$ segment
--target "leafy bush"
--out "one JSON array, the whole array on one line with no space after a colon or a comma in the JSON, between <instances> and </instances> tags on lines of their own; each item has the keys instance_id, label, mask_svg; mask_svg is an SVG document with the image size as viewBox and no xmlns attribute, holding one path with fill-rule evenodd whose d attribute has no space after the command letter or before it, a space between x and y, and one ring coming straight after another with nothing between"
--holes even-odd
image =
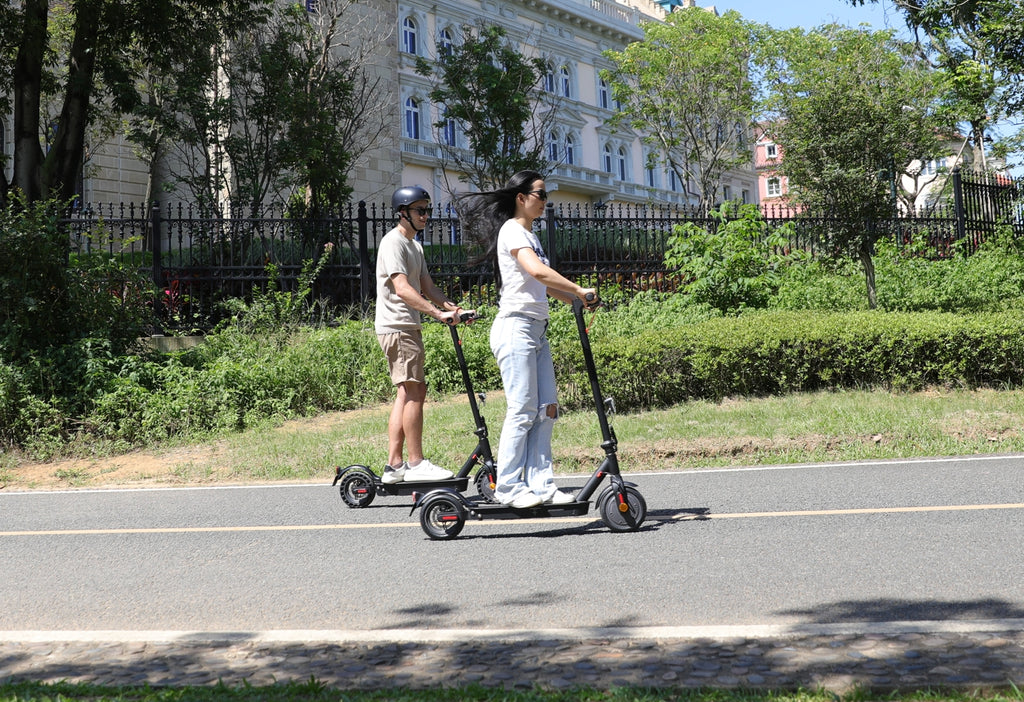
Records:
<instances>
[{"instance_id":1,"label":"leafy bush","mask_svg":"<svg viewBox=\"0 0 1024 702\"><path fill-rule=\"evenodd\" d=\"M966 316L942 313L895 313L857 312L836 314L797 312L757 312L627 337L603 338L593 344L604 391L614 397L621 410L668 406L696 398L717 400L729 396L757 396L848 387L884 387L896 390L914 390L933 385L965 387L1020 386L1024 364L1024 319L1012 312ZM559 357L559 377L565 381L562 402L568 406L585 406L589 401L589 390L580 359L567 354Z\"/></svg>"},{"instance_id":2,"label":"leafy bush","mask_svg":"<svg viewBox=\"0 0 1024 702\"><path fill-rule=\"evenodd\" d=\"M297 281L297 289L293 291L280 291L280 270L276 264L266 264L267 282L265 290L254 286L251 303L237 297L226 301L224 305L231 315L222 326L232 326L251 334L266 333L277 335L303 325L321 325L330 315L329 305L323 300L311 300L311 294L314 282L330 259L334 247L332 243L327 243L317 261L310 259L304 260Z\"/></svg>"},{"instance_id":3,"label":"leafy bush","mask_svg":"<svg viewBox=\"0 0 1024 702\"><path fill-rule=\"evenodd\" d=\"M927 232L921 232L901 247L889 240L878 241L875 259L878 309L893 312L913 312L936 311L969 313L1001 311L1024 308L1024 244L1013 237L1012 229L1005 227L971 255L956 250L949 259L932 260L928 256ZM807 260L784 268L777 290L769 302L768 308L791 310L807 309L841 311L863 310L867 308L864 274L859 264L851 260L829 261Z\"/></svg>"},{"instance_id":4,"label":"leafy bush","mask_svg":"<svg viewBox=\"0 0 1024 702\"><path fill-rule=\"evenodd\" d=\"M685 282L683 290L697 302L709 305L721 311L765 307L779 285L784 267L808 257L802 251L790 249L785 227L770 229L761 216L756 206L727 203L710 215L718 223L714 232L708 232L691 222L676 226L669 240L665 258L666 267L677 270Z\"/></svg>"}]
</instances>

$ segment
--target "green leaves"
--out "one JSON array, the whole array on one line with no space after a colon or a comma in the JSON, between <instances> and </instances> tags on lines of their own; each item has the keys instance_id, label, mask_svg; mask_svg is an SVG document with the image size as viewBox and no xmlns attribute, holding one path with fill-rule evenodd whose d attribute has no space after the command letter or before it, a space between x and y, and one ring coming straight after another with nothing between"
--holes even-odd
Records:
<instances>
[{"instance_id":1,"label":"green leaves","mask_svg":"<svg viewBox=\"0 0 1024 702\"><path fill-rule=\"evenodd\" d=\"M704 206L717 202L722 175L729 169L749 165L750 151L746 141L752 117L754 91L747 70L752 27L733 11L718 16L701 8L681 9L668 15L665 22L651 22L644 25L645 39L630 44L622 51L609 51L604 54L615 63L615 68L602 74L611 84L615 98L622 103L622 111L611 118L612 125L639 129L658 164L671 168L681 182L695 182Z\"/></svg>"},{"instance_id":2,"label":"green leaves","mask_svg":"<svg viewBox=\"0 0 1024 702\"><path fill-rule=\"evenodd\" d=\"M507 41L504 28L491 25L477 28L463 26L461 39L448 51L437 56L432 64L422 58L417 60L417 73L436 79L429 99L443 107L442 119L433 126L443 131L449 118L455 121L466 142L450 144L440 139L445 156L461 174L459 178L484 191L500 187L516 172L527 169L545 172L547 162L544 156L543 119L534 116L548 96L537 89L548 68L543 59L526 57Z\"/></svg>"},{"instance_id":3,"label":"green leaves","mask_svg":"<svg viewBox=\"0 0 1024 702\"><path fill-rule=\"evenodd\" d=\"M677 271L684 281L684 291L692 297L694 302L706 304L723 312L765 307L779 285L783 268L806 257L800 251L791 250L784 230L770 230L754 205L737 206L726 204L713 213L713 226L709 232L692 223L677 226L669 240L665 258L666 266Z\"/></svg>"}]
</instances>

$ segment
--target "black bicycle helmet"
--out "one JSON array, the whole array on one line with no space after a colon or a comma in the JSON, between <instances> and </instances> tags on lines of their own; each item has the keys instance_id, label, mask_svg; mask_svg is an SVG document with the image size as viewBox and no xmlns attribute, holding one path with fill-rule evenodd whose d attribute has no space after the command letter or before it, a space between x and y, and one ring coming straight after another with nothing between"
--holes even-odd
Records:
<instances>
[{"instance_id":1,"label":"black bicycle helmet","mask_svg":"<svg viewBox=\"0 0 1024 702\"><path fill-rule=\"evenodd\" d=\"M392 207L397 211L413 203L421 200L425 200L429 202L431 198L428 192L422 187L418 185L412 186L404 186L395 191L392 197Z\"/></svg>"}]
</instances>

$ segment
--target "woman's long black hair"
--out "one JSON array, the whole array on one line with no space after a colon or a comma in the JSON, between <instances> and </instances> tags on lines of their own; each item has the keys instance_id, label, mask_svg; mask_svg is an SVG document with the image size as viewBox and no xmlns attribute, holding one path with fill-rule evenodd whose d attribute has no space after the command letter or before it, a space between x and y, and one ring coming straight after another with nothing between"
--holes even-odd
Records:
<instances>
[{"instance_id":1,"label":"woman's long black hair","mask_svg":"<svg viewBox=\"0 0 1024 702\"><path fill-rule=\"evenodd\" d=\"M504 223L515 216L516 200L517 195L529 193L536 181L544 179L544 175L535 171L525 170L517 173L510 178L504 187L498 190L463 194L456 197L454 205L459 218L463 238L478 248L478 253L469 260L470 265L477 265L483 262L491 262L498 290L501 288L500 270L497 264L497 239L499 230Z\"/></svg>"}]
</instances>

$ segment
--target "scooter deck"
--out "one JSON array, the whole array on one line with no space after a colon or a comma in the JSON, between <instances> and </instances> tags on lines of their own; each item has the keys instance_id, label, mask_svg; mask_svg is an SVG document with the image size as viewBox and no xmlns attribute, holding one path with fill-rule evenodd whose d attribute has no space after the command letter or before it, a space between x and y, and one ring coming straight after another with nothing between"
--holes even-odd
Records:
<instances>
[{"instance_id":1,"label":"scooter deck","mask_svg":"<svg viewBox=\"0 0 1024 702\"><path fill-rule=\"evenodd\" d=\"M468 489L469 476L455 477L442 480L424 481L403 481L396 483L386 484L377 479L375 485L378 495L411 495L415 493L422 493L439 488L450 488L462 493Z\"/></svg>"},{"instance_id":2,"label":"scooter deck","mask_svg":"<svg viewBox=\"0 0 1024 702\"><path fill-rule=\"evenodd\" d=\"M565 517L586 515L591 505L589 501L578 501L562 504L543 504L527 508L516 508L509 505L488 502L474 498L469 498L469 516L478 520L491 519L511 519Z\"/></svg>"}]
</instances>

